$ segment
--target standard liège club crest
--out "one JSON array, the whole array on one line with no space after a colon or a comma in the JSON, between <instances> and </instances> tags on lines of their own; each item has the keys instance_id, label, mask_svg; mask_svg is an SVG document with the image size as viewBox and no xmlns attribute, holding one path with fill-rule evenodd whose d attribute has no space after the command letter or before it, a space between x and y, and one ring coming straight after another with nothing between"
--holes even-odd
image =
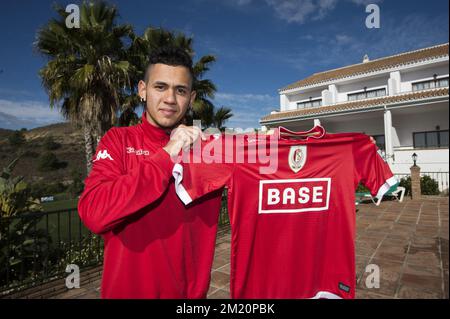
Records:
<instances>
[{"instance_id":1,"label":"standard li\u00e8ge club crest","mask_svg":"<svg viewBox=\"0 0 450 319\"><path fill-rule=\"evenodd\" d=\"M290 167L294 173L296 173L302 169L305 164L307 155L307 149L305 145L299 145L295 146L291 146L289 154L289 163Z\"/></svg>"}]
</instances>

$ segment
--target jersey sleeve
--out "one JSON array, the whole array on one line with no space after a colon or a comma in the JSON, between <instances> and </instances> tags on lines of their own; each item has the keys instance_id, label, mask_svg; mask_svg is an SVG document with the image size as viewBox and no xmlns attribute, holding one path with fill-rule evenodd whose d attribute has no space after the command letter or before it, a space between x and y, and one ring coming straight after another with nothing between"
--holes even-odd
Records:
<instances>
[{"instance_id":1,"label":"jersey sleeve","mask_svg":"<svg viewBox=\"0 0 450 319\"><path fill-rule=\"evenodd\" d=\"M355 189L359 182L368 188L373 196L380 198L394 185L398 183L397 179L394 176L389 166L380 154L377 146L371 141L369 136L362 134L355 136L353 144L353 156L355 168L354 172L355 182Z\"/></svg>"},{"instance_id":2,"label":"jersey sleeve","mask_svg":"<svg viewBox=\"0 0 450 319\"><path fill-rule=\"evenodd\" d=\"M189 162L183 161L174 165L173 172L173 176L175 180L175 189L178 196L186 206L193 201L209 193L230 185L230 182L233 174L234 166L230 161L226 161L226 155L222 144L215 148L215 154L211 156L210 152L205 152L206 148L214 149L213 144L223 143L225 139L219 138L218 140L207 143L202 146L200 154L191 154L196 151L191 151Z\"/></svg>"},{"instance_id":3,"label":"jersey sleeve","mask_svg":"<svg viewBox=\"0 0 450 319\"><path fill-rule=\"evenodd\" d=\"M108 232L126 220L131 215L160 198L167 188L172 175L173 163L168 154L162 148L131 170L126 170L123 160L125 149L119 129L113 128L108 131L100 141L93 160L93 166L89 175L85 180L85 187L78 204L78 212L83 223L94 233L101 234Z\"/></svg>"}]
</instances>

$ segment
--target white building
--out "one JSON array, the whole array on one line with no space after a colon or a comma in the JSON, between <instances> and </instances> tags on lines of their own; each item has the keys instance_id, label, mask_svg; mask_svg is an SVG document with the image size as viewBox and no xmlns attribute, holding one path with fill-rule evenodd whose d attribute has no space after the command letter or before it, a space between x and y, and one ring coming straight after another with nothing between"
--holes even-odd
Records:
<instances>
[{"instance_id":1,"label":"white building","mask_svg":"<svg viewBox=\"0 0 450 319\"><path fill-rule=\"evenodd\" d=\"M314 74L279 90L280 98L280 109L262 118L259 123L267 128L281 125L293 130L306 130L314 126L314 120L318 119L328 132L362 132L375 137L378 145L385 153L386 158L395 174L401 175L410 173L409 168L413 165L412 153L418 154L417 165L421 166L421 171L440 181L440 189L448 189L449 153L449 47L448 43L370 61L367 54L361 63Z\"/></svg>"}]
</instances>

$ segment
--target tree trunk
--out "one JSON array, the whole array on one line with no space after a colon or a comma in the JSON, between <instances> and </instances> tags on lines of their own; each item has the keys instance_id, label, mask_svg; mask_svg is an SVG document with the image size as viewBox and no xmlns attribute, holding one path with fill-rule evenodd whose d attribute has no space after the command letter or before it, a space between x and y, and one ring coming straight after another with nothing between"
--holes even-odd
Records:
<instances>
[{"instance_id":1,"label":"tree trunk","mask_svg":"<svg viewBox=\"0 0 450 319\"><path fill-rule=\"evenodd\" d=\"M85 125L84 128L85 149L86 157L87 176L88 176L92 168L92 158L94 154L94 148L92 135L89 126Z\"/></svg>"}]
</instances>

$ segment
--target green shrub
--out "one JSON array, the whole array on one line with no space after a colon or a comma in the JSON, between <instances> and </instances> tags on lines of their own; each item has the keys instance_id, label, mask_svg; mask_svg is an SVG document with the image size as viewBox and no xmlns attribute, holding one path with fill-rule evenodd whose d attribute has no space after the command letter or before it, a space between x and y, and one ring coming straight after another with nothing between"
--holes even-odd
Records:
<instances>
[{"instance_id":1,"label":"green shrub","mask_svg":"<svg viewBox=\"0 0 450 319\"><path fill-rule=\"evenodd\" d=\"M45 149L51 151L51 150L55 150L61 147L61 144L55 142L53 136L47 136L44 140L43 145Z\"/></svg>"},{"instance_id":2,"label":"green shrub","mask_svg":"<svg viewBox=\"0 0 450 319\"><path fill-rule=\"evenodd\" d=\"M68 190L71 195L75 198L82 193L83 189L84 189L84 185L81 172L75 169L71 170L72 184L69 185Z\"/></svg>"},{"instance_id":3,"label":"green shrub","mask_svg":"<svg viewBox=\"0 0 450 319\"><path fill-rule=\"evenodd\" d=\"M0 228L3 235L0 239L0 287L5 288L7 284L12 285L16 285L22 283L27 280L33 280L39 276L45 270L56 264L63 254L53 245L51 236L44 230L37 226L44 217L41 215L30 215L22 218L8 219L0 219Z\"/></svg>"},{"instance_id":4,"label":"green shrub","mask_svg":"<svg viewBox=\"0 0 450 319\"><path fill-rule=\"evenodd\" d=\"M409 176L407 176L400 179L399 186L401 186L405 188L405 194L411 194L411 177Z\"/></svg>"},{"instance_id":5,"label":"green shrub","mask_svg":"<svg viewBox=\"0 0 450 319\"><path fill-rule=\"evenodd\" d=\"M3 170L0 176L0 288L9 283L15 284L20 282L26 278L33 278L47 266L54 254L50 251L51 239L49 235L43 230L36 227L42 219L42 215L36 214L43 209L34 198L30 195L30 186L24 181L22 176L12 177L12 170L20 158L16 158ZM57 262L54 257L53 262Z\"/></svg>"},{"instance_id":6,"label":"green shrub","mask_svg":"<svg viewBox=\"0 0 450 319\"><path fill-rule=\"evenodd\" d=\"M61 182L49 183L40 182L36 182L31 185L31 195L35 198L41 198L41 197L53 195L61 193L65 191L67 187L63 184Z\"/></svg>"},{"instance_id":7,"label":"green shrub","mask_svg":"<svg viewBox=\"0 0 450 319\"><path fill-rule=\"evenodd\" d=\"M370 192L368 188L367 188L363 185L361 184L362 183L358 184L358 186L356 190L357 193L363 193Z\"/></svg>"},{"instance_id":8,"label":"green shrub","mask_svg":"<svg viewBox=\"0 0 450 319\"><path fill-rule=\"evenodd\" d=\"M57 202L65 201L73 199L73 197L69 192L69 187L66 186L65 188L65 192L59 193L58 193L52 197L54 197L54 201Z\"/></svg>"},{"instance_id":9,"label":"green shrub","mask_svg":"<svg viewBox=\"0 0 450 319\"><path fill-rule=\"evenodd\" d=\"M438 195L440 194L438 182L427 175L423 175L420 180L421 190L421 194L424 195ZM406 188L406 194L411 194L411 178L412 177L409 176L402 178L399 185Z\"/></svg>"},{"instance_id":10,"label":"green shrub","mask_svg":"<svg viewBox=\"0 0 450 319\"><path fill-rule=\"evenodd\" d=\"M81 239L81 244L78 242L66 243L68 242L61 242L60 246L63 254L58 261L58 269L64 269L69 264L75 264L81 267L90 265L95 264L103 260L103 255L104 247L99 236L94 234L89 234L89 235ZM100 241L100 243L96 242Z\"/></svg>"},{"instance_id":11,"label":"green shrub","mask_svg":"<svg viewBox=\"0 0 450 319\"><path fill-rule=\"evenodd\" d=\"M23 152L23 156L26 157L36 158L39 157L39 153L36 152L31 150L27 150Z\"/></svg>"},{"instance_id":12,"label":"green shrub","mask_svg":"<svg viewBox=\"0 0 450 319\"><path fill-rule=\"evenodd\" d=\"M41 155L38 160L38 169L41 171L45 172L55 170L59 168L59 162L55 154L50 152L46 152Z\"/></svg>"},{"instance_id":13,"label":"green shrub","mask_svg":"<svg viewBox=\"0 0 450 319\"><path fill-rule=\"evenodd\" d=\"M421 193L424 195L438 195L440 194L438 182L427 175L421 177Z\"/></svg>"},{"instance_id":14,"label":"green shrub","mask_svg":"<svg viewBox=\"0 0 450 319\"><path fill-rule=\"evenodd\" d=\"M20 157L11 162L0 174L0 291L8 290L14 287L21 287L36 283L45 276L57 275L64 271L68 263L76 262L81 266L101 262L103 250L103 245L97 243L98 237L92 236L87 239L82 239L81 244L75 241L80 237L72 238L69 243L63 241L59 242L51 234L56 228L50 223L49 228L45 227L47 221L42 213L42 207L33 195L38 190L47 189L57 192L64 188L64 184L58 183L49 184L37 183L30 185L23 181L23 176L12 177L12 172Z\"/></svg>"},{"instance_id":15,"label":"green shrub","mask_svg":"<svg viewBox=\"0 0 450 319\"><path fill-rule=\"evenodd\" d=\"M23 131L14 131L10 136L9 134L8 140L10 144L10 145L15 147L23 145L26 141Z\"/></svg>"},{"instance_id":16,"label":"green shrub","mask_svg":"<svg viewBox=\"0 0 450 319\"><path fill-rule=\"evenodd\" d=\"M41 211L42 209L36 200L30 195L30 187L24 180L24 176L19 176L13 177L11 173L21 157L17 157L3 169L0 175L0 217L9 217L25 213L37 211ZM0 239L2 233L0 231Z\"/></svg>"}]
</instances>

